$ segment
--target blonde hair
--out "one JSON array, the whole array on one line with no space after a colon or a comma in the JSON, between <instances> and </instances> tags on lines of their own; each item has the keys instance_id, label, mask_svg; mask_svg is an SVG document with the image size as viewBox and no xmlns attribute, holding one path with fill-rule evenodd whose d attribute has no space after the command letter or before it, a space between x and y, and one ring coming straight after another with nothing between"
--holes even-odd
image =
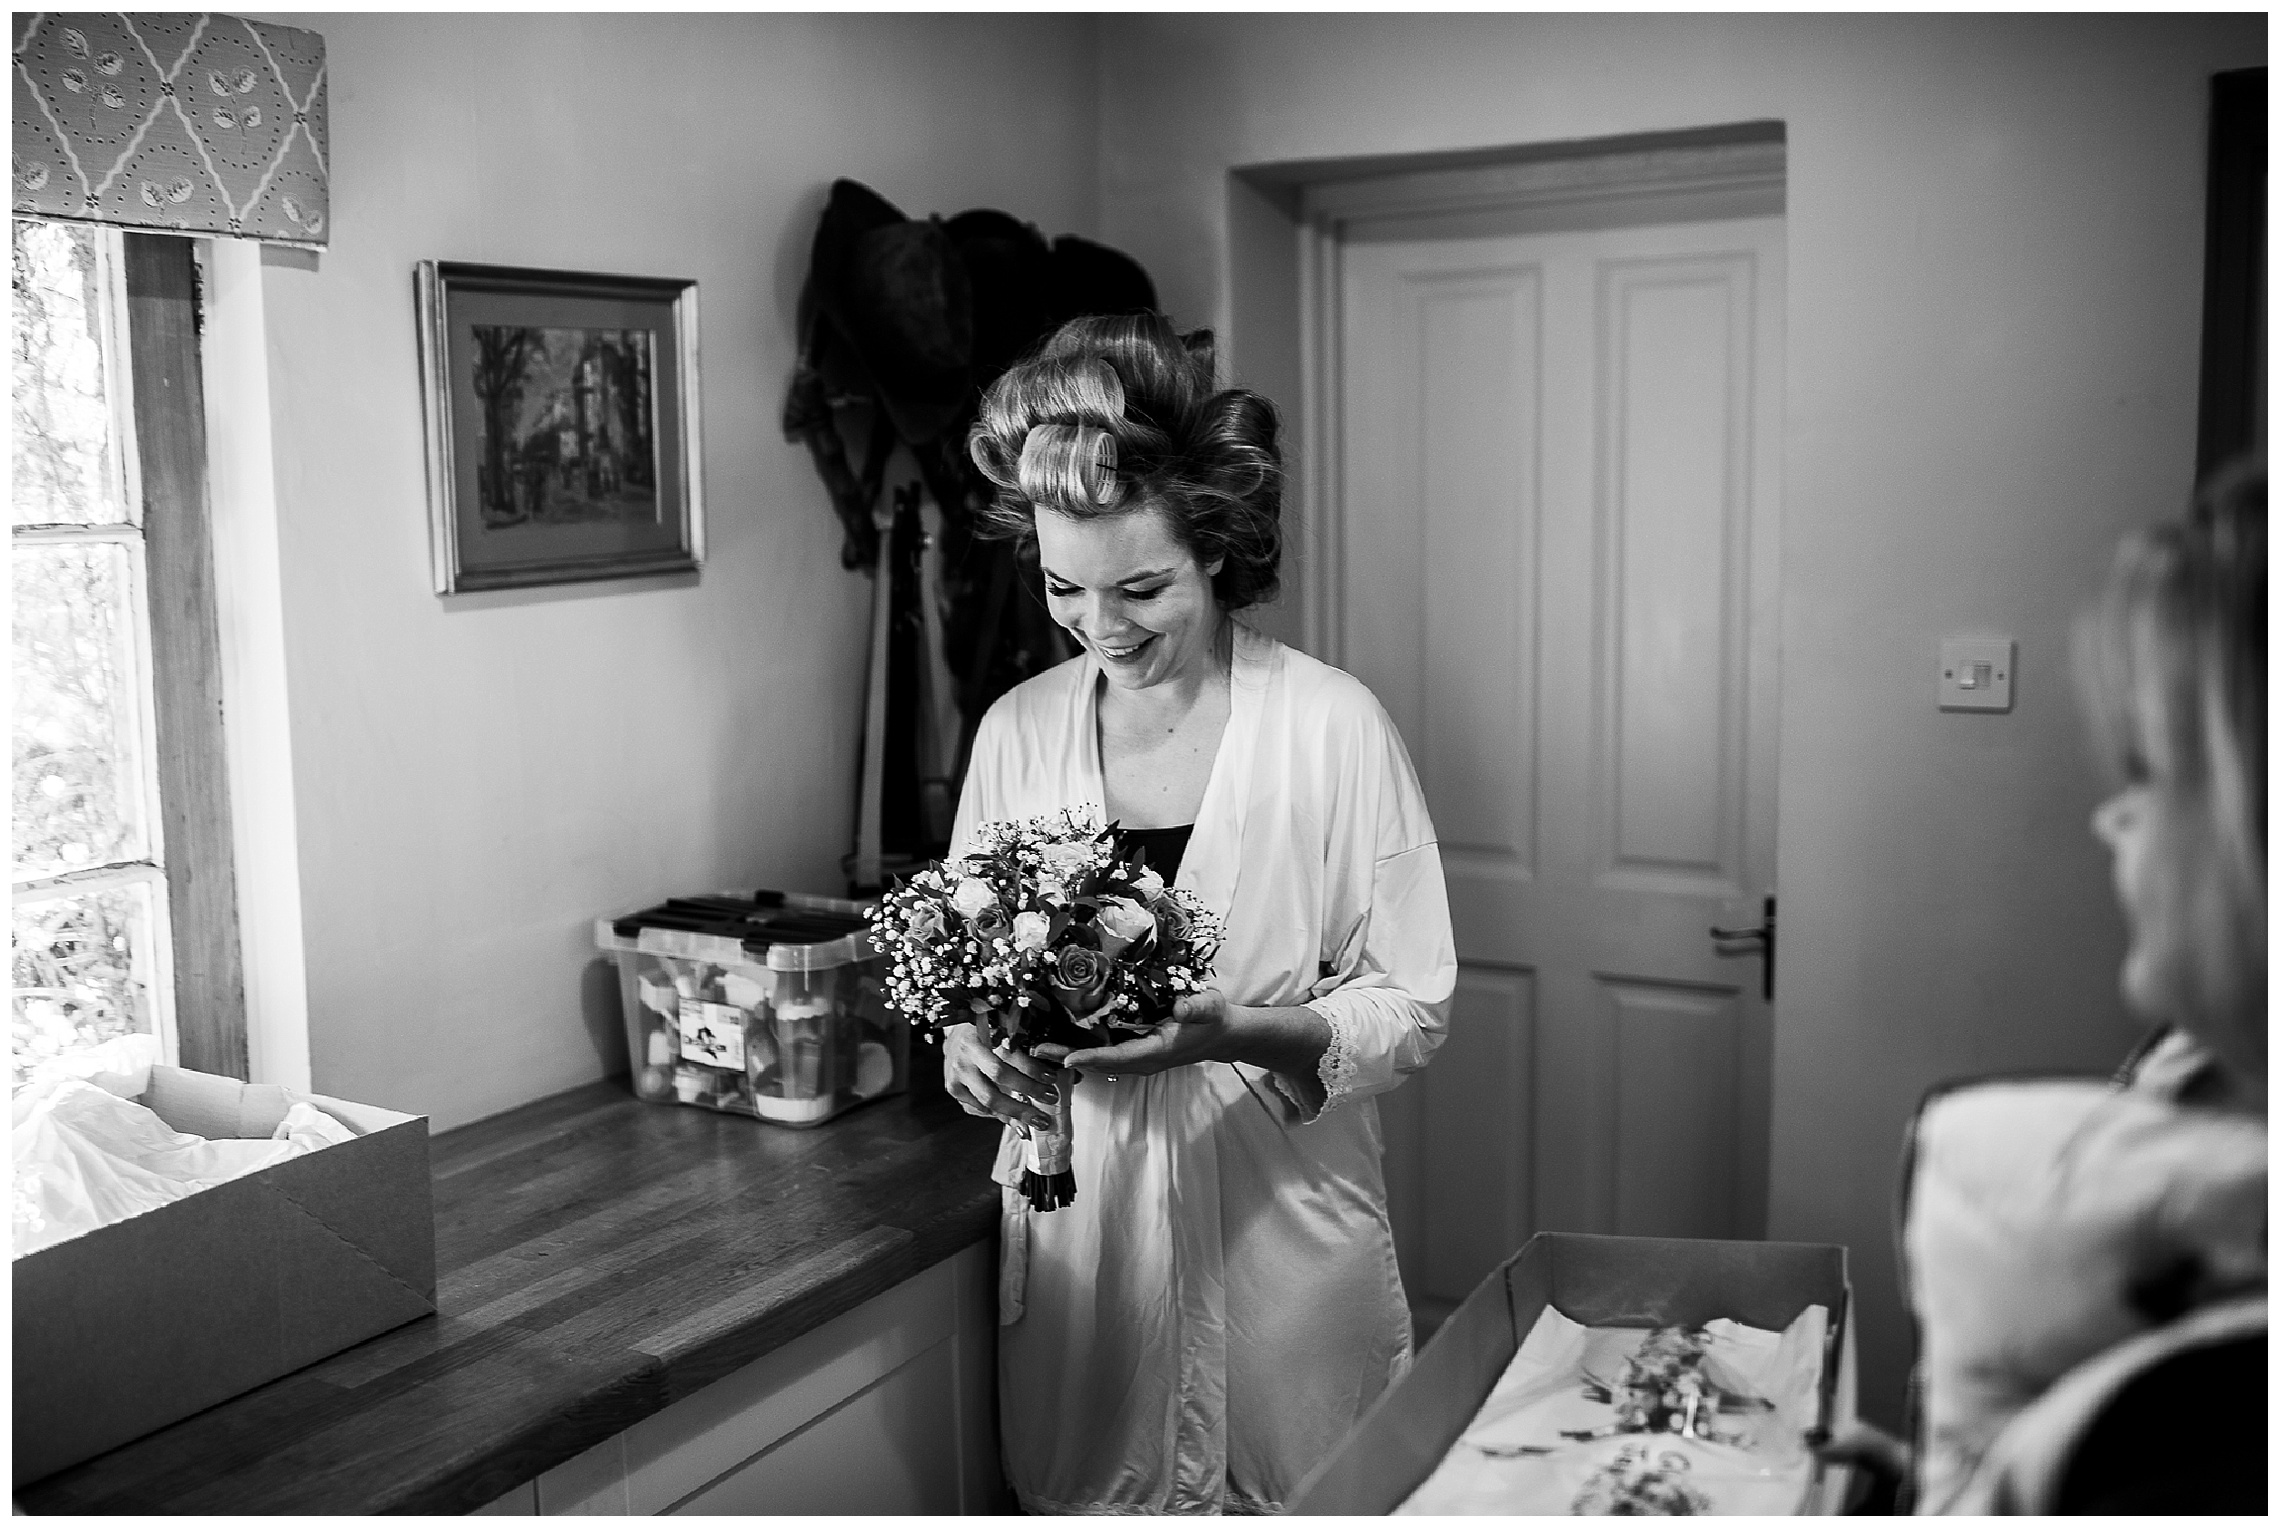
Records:
<instances>
[{"instance_id":1,"label":"blonde hair","mask_svg":"<svg viewBox=\"0 0 2280 1528\"><path fill-rule=\"evenodd\" d=\"M968 439L969 455L997 490L980 518L986 531L1030 544L1040 508L1080 518L1158 507L1200 564L1221 564L1211 583L1219 605L1232 611L1273 598L1279 586L1281 470L1276 410L1266 398L1245 388L1215 388L1213 339L1206 330L1181 336L1158 314L1073 319L989 388Z\"/></svg>"},{"instance_id":2,"label":"blonde hair","mask_svg":"<svg viewBox=\"0 0 2280 1528\"><path fill-rule=\"evenodd\" d=\"M2118 550L2101 602L2077 628L2077 666L2091 718L2109 762L2125 781L2160 781L2196 804L2205 816L2227 925L2204 948L2231 969L2200 971L2203 991L2223 995L2234 1016L2261 1031L2265 1018L2266 922L2266 517L2264 464L2255 459L2234 464L2211 477L2186 520L2155 526L2126 539Z\"/></svg>"}]
</instances>

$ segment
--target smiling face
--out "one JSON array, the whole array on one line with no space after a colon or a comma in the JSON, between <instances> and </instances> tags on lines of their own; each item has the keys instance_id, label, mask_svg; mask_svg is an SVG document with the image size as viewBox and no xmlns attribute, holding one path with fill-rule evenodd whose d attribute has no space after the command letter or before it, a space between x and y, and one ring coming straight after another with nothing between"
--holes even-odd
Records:
<instances>
[{"instance_id":1,"label":"smiling face","mask_svg":"<svg viewBox=\"0 0 2280 1528\"><path fill-rule=\"evenodd\" d=\"M1221 563L1201 564L1175 534L1162 509L1151 507L1082 519L1046 509L1035 513L1037 540L1051 616L1099 660L1109 682L1127 690L1146 689L1176 678L1208 674L1222 611L1210 584Z\"/></svg>"}]
</instances>

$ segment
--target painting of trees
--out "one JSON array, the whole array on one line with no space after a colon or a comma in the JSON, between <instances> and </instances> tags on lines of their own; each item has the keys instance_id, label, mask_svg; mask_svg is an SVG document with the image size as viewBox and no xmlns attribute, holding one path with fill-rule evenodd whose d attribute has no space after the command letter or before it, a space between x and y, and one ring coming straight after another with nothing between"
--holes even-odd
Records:
<instances>
[{"instance_id":1,"label":"painting of trees","mask_svg":"<svg viewBox=\"0 0 2280 1528\"><path fill-rule=\"evenodd\" d=\"M542 328L474 325L473 387L480 404L478 486L485 528L576 522L655 520L658 512L652 336L647 330Z\"/></svg>"},{"instance_id":2,"label":"painting of trees","mask_svg":"<svg viewBox=\"0 0 2280 1528\"><path fill-rule=\"evenodd\" d=\"M481 458L478 468L478 492L483 520L487 526L508 525L527 518L530 511L517 502L517 422L532 363L543 356L548 342L545 330L520 326L476 325L473 385L482 411Z\"/></svg>"}]
</instances>

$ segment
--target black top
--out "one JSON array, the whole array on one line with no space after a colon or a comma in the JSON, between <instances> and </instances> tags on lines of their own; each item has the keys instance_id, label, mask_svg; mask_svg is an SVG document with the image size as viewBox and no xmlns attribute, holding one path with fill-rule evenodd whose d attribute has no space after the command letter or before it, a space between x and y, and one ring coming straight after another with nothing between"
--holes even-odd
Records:
<instances>
[{"instance_id":1,"label":"black top","mask_svg":"<svg viewBox=\"0 0 2280 1528\"><path fill-rule=\"evenodd\" d=\"M1144 863L1169 883L1175 880L1194 827L1192 823L1181 826L1117 830L1116 847L1121 858L1130 859L1138 851L1144 854Z\"/></svg>"}]
</instances>

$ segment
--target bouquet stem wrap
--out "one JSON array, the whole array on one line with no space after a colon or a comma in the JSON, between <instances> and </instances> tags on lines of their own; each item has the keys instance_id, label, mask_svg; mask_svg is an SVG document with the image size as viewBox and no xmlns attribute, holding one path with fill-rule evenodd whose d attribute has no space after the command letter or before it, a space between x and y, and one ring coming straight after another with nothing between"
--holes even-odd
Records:
<instances>
[{"instance_id":1,"label":"bouquet stem wrap","mask_svg":"<svg viewBox=\"0 0 2280 1528\"><path fill-rule=\"evenodd\" d=\"M1020 1190L1034 1211L1048 1211L1071 1204L1077 1196L1073 1171L1071 1098L1077 1077L1070 1073L1056 1086L1055 1123L1051 1130L1030 1130L1025 1148Z\"/></svg>"}]
</instances>

